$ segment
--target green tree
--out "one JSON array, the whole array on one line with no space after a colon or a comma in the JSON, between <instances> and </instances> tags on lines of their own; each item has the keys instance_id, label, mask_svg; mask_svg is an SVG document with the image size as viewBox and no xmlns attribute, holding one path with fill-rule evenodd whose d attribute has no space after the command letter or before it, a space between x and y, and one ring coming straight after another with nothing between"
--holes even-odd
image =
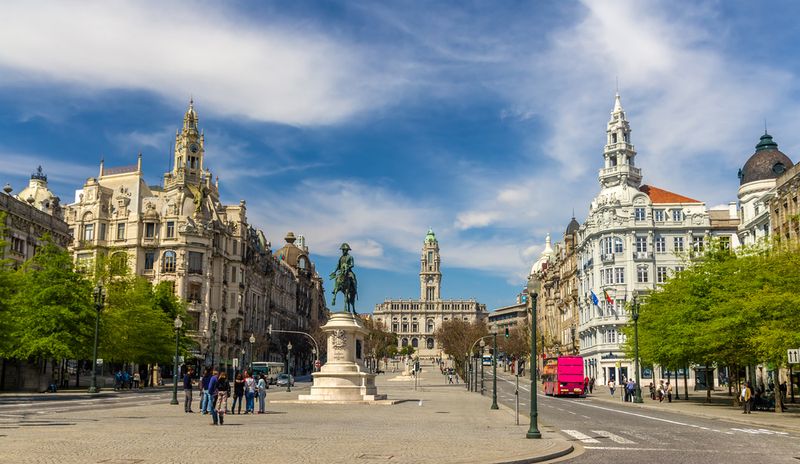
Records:
<instances>
[{"instance_id":1,"label":"green tree","mask_svg":"<svg viewBox=\"0 0 800 464\"><path fill-rule=\"evenodd\" d=\"M484 336L488 335L488 329L486 325L483 321L476 321L472 323L459 319L452 319L443 322L436 331L434 335L439 344L444 352L451 356L455 362L456 368L461 376L464 377L464 369L466 365L465 354L470 351L474 342Z\"/></svg>"},{"instance_id":2,"label":"green tree","mask_svg":"<svg viewBox=\"0 0 800 464\"><path fill-rule=\"evenodd\" d=\"M6 258L5 253L8 243L6 240L6 212L0 212L0 295L3 295L0 299L0 333L5 334L10 334L14 333L12 305L15 296L19 288L18 281L12 267L11 260ZM10 336L0 337L0 357L10 357L16 343L12 343L14 339Z\"/></svg>"}]
</instances>

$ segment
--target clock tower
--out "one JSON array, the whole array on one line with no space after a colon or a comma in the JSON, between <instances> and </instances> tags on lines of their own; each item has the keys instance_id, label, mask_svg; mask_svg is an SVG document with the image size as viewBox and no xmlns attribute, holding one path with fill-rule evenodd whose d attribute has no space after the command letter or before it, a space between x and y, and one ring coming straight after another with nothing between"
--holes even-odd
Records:
<instances>
[{"instance_id":1,"label":"clock tower","mask_svg":"<svg viewBox=\"0 0 800 464\"><path fill-rule=\"evenodd\" d=\"M425 238L421 256L421 261L420 282L421 290L420 299L423 301L432 301L441 299L441 292L440 294L441 282L440 257L438 242L433 231L429 228Z\"/></svg>"},{"instance_id":2,"label":"clock tower","mask_svg":"<svg viewBox=\"0 0 800 464\"><path fill-rule=\"evenodd\" d=\"M172 173L173 178L177 179L181 179L187 184L200 184L203 171L204 143L204 134L198 131L198 119L197 114L193 106L193 100L190 100L189 107L184 117L182 131L176 133L176 137L174 151L174 161Z\"/></svg>"}]
</instances>

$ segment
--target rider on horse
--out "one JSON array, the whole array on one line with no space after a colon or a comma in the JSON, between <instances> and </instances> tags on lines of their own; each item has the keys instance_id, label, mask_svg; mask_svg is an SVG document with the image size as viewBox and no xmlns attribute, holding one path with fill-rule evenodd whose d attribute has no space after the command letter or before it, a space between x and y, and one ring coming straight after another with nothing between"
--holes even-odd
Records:
<instances>
[{"instance_id":1,"label":"rider on horse","mask_svg":"<svg viewBox=\"0 0 800 464\"><path fill-rule=\"evenodd\" d=\"M352 256L348 254L351 249L347 243L343 243L340 248L342 251L342 255L339 260L336 270L330 274L330 279L335 279L333 293L332 306L335 306L337 292L342 292L345 297L345 310L351 310L355 314L355 302L357 291L357 284L356 277L353 271L354 264L354 260Z\"/></svg>"}]
</instances>

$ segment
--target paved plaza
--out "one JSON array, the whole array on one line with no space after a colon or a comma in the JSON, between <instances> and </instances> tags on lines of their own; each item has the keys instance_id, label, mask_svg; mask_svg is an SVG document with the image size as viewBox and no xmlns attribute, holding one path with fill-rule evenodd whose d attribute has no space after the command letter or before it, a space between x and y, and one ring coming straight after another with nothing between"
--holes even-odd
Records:
<instances>
[{"instance_id":1,"label":"paved plaza","mask_svg":"<svg viewBox=\"0 0 800 464\"><path fill-rule=\"evenodd\" d=\"M463 384L446 386L437 368L425 365L416 390L412 381L392 381L396 374L378 375L379 391L403 402L392 405L311 405L291 402L301 393L307 393L309 384L298 384L291 393L271 387L266 415L227 415L224 427L212 427L210 417L197 414L184 414L182 406L170 406L167 391L157 395L140 395L123 407L71 410L54 406L25 405L31 412L9 411L2 416L0 462L37 463L198 463L259 456L259 462L322 463L352 462L453 463L535 462L569 453L573 446L557 433L546 433L541 441L526 439L527 416L521 417L521 425L515 426L513 411L503 406L498 410L490 410L491 398L467 392Z\"/></svg>"}]
</instances>

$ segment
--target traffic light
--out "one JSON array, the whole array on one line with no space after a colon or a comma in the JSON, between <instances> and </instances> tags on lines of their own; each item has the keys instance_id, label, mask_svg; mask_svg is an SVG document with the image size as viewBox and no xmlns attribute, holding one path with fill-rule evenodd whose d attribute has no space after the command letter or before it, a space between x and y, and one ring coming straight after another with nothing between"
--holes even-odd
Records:
<instances>
[{"instance_id":1,"label":"traffic light","mask_svg":"<svg viewBox=\"0 0 800 464\"><path fill-rule=\"evenodd\" d=\"M509 338L509 329L507 326L505 329L505 338Z\"/></svg>"}]
</instances>

